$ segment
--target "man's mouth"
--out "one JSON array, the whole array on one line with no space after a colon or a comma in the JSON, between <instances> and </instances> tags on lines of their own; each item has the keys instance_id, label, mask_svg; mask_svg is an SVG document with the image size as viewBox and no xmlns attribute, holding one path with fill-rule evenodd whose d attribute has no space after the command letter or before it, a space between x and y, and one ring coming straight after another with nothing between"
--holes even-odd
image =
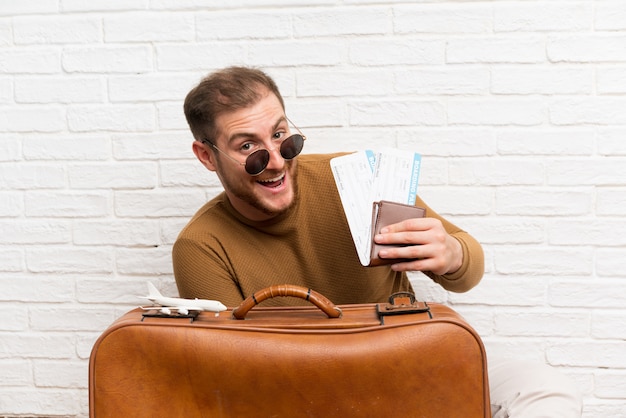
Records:
<instances>
[{"instance_id":1,"label":"man's mouth","mask_svg":"<svg viewBox=\"0 0 626 418\"><path fill-rule=\"evenodd\" d=\"M285 175L284 176L284 173L274 178L262 180L259 180L256 182L265 187L271 188L275 188L280 186L283 184Z\"/></svg>"}]
</instances>

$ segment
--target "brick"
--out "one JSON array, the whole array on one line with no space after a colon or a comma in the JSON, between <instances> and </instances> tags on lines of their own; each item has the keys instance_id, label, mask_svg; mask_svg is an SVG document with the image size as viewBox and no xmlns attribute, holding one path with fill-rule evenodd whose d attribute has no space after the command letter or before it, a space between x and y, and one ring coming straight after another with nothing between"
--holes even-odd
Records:
<instances>
[{"instance_id":1,"label":"brick","mask_svg":"<svg viewBox=\"0 0 626 418\"><path fill-rule=\"evenodd\" d=\"M217 69L235 63L241 63L241 57L248 55L248 49L245 45L235 42L206 42L208 43L174 44L155 45L156 68L160 71L200 71L204 74L212 69Z\"/></svg>"},{"instance_id":2,"label":"brick","mask_svg":"<svg viewBox=\"0 0 626 418\"><path fill-rule=\"evenodd\" d=\"M367 70L357 71L343 71L339 70L330 72L326 71L304 72L298 74L297 85L297 97L335 97L358 96L382 96L387 94L393 90L393 74L387 71L373 70Z\"/></svg>"},{"instance_id":3,"label":"brick","mask_svg":"<svg viewBox=\"0 0 626 418\"><path fill-rule=\"evenodd\" d=\"M527 36L523 38L506 36L508 37L478 38L473 38L463 39L455 38L448 41L446 53L446 62L455 64L466 63L517 63L522 64L541 63L546 62L545 43L542 37L532 36Z\"/></svg>"},{"instance_id":4,"label":"brick","mask_svg":"<svg viewBox=\"0 0 626 418\"><path fill-rule=\"evenodd\" d=\"M191 80L186 76L182 76L143 74L142 75L116 76L109 78L108 86L109 98L111 102L130 102L135 103L174 100L178 101L182 100L193 86ZM182 114L182 105L178 111Z\"/></svg>"},{"instance_id":5,"label":"brick","mask_svg":"<svg viewBox=\"0 0 626 418\"><path fill-rule=\"evenodd\" d=\"M4 74L57 74L60 72L61 60L61 55L59 50L39 47L23 47L21 48L15 48L0 50L0 71Z\"/></svg>"},{"instance_id":6,"label":"brick","mask_svg":"<svg viewBox=\"0 0 626 418\"><path fill-rule=\"evenodd\" d=\"M23 359L43 358L56 359L66 359L73 358L74 354L72 336L71 334L63 333L54 333L22 332L18 333L12 332L0 332L0 359L4 358ZM45 346L45 350L41 349Z\"/></svg>"},{"instance_id":7,"label":"brick","mask_svg":"<svg viewBox=\"0 0 626 418\"><path fill-rule=\"evenodd\" d=\"M626 6L623 1L617 0L612 0L610 1L605 1L594 4L595 12L594 26L595 30L603 31L626 30Z\"/></svg>"},{"instance_id":8,"label":"brick","mask_svg":"<svg viewBox=\"0 0 626 418\"><path fill-rule=\"evenodd\" d=\"M162 247L146 249L140 248L119 249L116 253L116 267L118 272L125 275L135 275L153 277L158 275L173 274L171 255L171 246Z\"/></svg>"},{"instance_id":9,"label":"brick","mask_svg":"<svg viewBox=\"0 0 626 418\"><path fill-rule=\"evenodd\" d=\"M626 141L623 140L626 135L626 128L622 127L603 127L598 130L597 142L598 144L598 152L602 155L614 156L621 155L626 155Z\"/></svg>"},{"instance_id":10,"label":"brick","mask_svg":"<svg viewBox=\"0 0 626 418\"><path fill-rule=\"evenodd\" d=\"M84 2L83 0L64 0L62 4L62 10L65 12L90 12L99 11L112 12L132 10L145 10L148 6L148 0L92 0L88 2Z\"/></svg>"},{"instance_id":11,"label":"brick","mask_svg":"<svg viewBox=\"0 0 626 418\"><path fill-rule=\"evenodd\" d=\"M188 217L192 215L206 202L205 196L197 191L181 191L173 194L171 190L158 190L154 191L119 191L115 193L115 212L118 217L134 217L149 218L179 216Z\"/></svg>"},{"instance_id":12,"label":"brick","mask_svg":"<svg viewBox=\"0 0 626 418\"><path fill-rule=\"evenodd\" d=\"M17 16L25 14L58 13L58 5L56 2L47 0L33 0L28 2L3 2L0 6L0 16Z\"/></svg>"},{"instance_id":13,"label":"brick","mask_svg":"<svg viewBox=\"0 0 626 418\"><path fill-rule=\"evenodd\" d=\"M57 77L51 78L20 78L15 81L15 99L17 103L30 103L34 104L57 103L78 103L103 102L105 98L105 84L100 78L82 77L61 78Z\"/></svg>"},{"instance_id":14,"label":"brick","mask_svg":"<svg viewBox=\"0 0 626 418\"><path fill-rule=\"evenodd\" d=\"M394 18L394 32L399 34L414 33L436 34L461 33L478 34L491 32L493 25L492 8L480 3L463 4L459 3L443 4L401 5L393 6Z\"/></svg>"},{"instance_id":15,"label":"brick","mask_svg":"<svg viewBox=\"0 0 626 418\"><path fill-rule=\"evenodd\" d=\"M68 108L67 115L69 129L74 132L87 132L100 130L104 131L123 132L143 132L155 130L155 114L153 106L138 104L131 105L76 105Z\"/></svg>"},{"instance_id":16,"label":"brick","mask_svg":"<svg viewBox=\"0 0 626 418\"><path fill-rule=\"evenodd\" d=\"M392 63L395 65L442 65L445 61L445 50L446 46L445 42L441 40L419 39L386 40L373 38L365 40L352 40L348 45L349 58L351 63L358 66L384 66ZM375 55L371 51L376 51Z\"/></svg>"},{"instance_id":17,"label":"brick","mask_svg":"<svg viewBox=\"0 0 626 418\"><path fill-rule=\"evenodd\" d=\"M255 42L248 48L248 54L250 62L255 62L257 66L268 67L279 66L335 65L340 64L344 61L346 47L340 43L330 40L303 40L298 42L281 40L272 42L264 41Z\"/></svg>"},{"instance_id":18,"label":"brick","mask_svg":"<svg viewBox=\"0 0 626 418\"><path fill-rule=\"evenodd\" d=\"M535 156L544 155L548 156L553 155L558 156L571 155L590 156L594 154L595 150L595 142L589 139L595 135L595 130L587 128L575 127L576 128L552 129L546 129L542 128L532 129L509 129L502 131L496 132L497 148L498 154L505 155L514 155Z\"/></svg>"},{"instance_id":19,"label":"brick","mask_svg":"<svg viewBox=\"0 0 626 418\"><path fill-rule=\"evenodd\" d=\"M96 332L91 333L87 332L82 332L77 335L76 342L76 352L78 358L84 360L88 360L90 357L95 343L105 329L103 329ZM116 319L122 315L115 315Z\"/></svg>"},{"instance_id":20,"label":"brick","mask_svg":"<svg viewBox=\"0 0 626 418\"><path fill-rule=\"evenodd\" d=\"M3 371L3 377L1 386L6 387L25 387L33 385L33 373L30 361L18 360L0 360L0 367Z\"/></svg>"},{"instance_id":21,"label":"brick","mask_svg":"<svg viewBox=\"0 0 626 418\"><path fill-rule=\"evenodd\" d=\"M552 306L566 307L585 308L601 308L605 309L614 308L622 309L626 301L626 285L621 278L616 279L607 279L590 281L587 279L583 281L567 280L561 279L550 284L549 301Z\"/></svg>"},{"instance_id":22,"label":"brick","mask_svg":"<svg viewBox=\"0 0 626 418\"><path fill-rule=\"evenodd\" d=\"M490 75L489 71L485 69L468 67L456 68L437 67L432 69L404 71L395 73L395 85L396 91L400 94L441 95L484 95L489 91Z\"/></svg>"},{"instance_id":23,"label":"brick","mask_svg":"<svg viewBox=\"0 0 626 418\"><path fill-rule=\"evenodd\" d=\"M46 388L64 388L87 389L88 385L88 362L82 361L34 361L34 374L37 387Z\"/></svg>"},{"instance_id":24,"label":"brick","mask_svg":"<svg viewBox=\"0 0 626 418\"><path fill-rule=\"evenodd\" d=\"M0 221L0 225L3 232L0 236L0 243L5 244L57 244L68 243L71 239L71 225L69 221L32 220L31 219L16 221Z\"/></svg>"},{"instance_id":25,"label":"brick","mask_svg":"<svg viewBox=\"0 0 626 418\"><path fill-rule=\"evenodd\" d=\"M157 113L156 116L158 129L167 131L170 130L175 130L189 132L189 139L192 140L193 138L191 134L182 109L183 107L182 103L164 102L159 102L156 106Z\"/></svg>"},{"instance_id":26,"label":"brick","mask_svg":"<svg viewBox=\"0 0 626 418\"><path fill-rule=\"evenodd\" d=\"M113 157L117 160L155 160L162 161L187 159L197 161L192 151L191 147L193 140L191 133L186 132L150 133L140 133L134 134L124 133L111 135L111 139L113 152Z\"/></svg>"},{"instance_id":27,"label":"brick","mask_svg":"<svg viewBox=\"0 0 626 418\"><path fill-rule=\"evenodd\" d=\"M596 273L599 277L616 278L624 277L624 270L623 261L626 256L626 249L620 248L600 248L596 250Z\"/></svg>"},{"instance_id":28,"label":"brick","mask_svg":"<svg viewBox=\"0 0 626 418\"><path fill-rule=\"evenodd\" d=\"M22 159L22 141L14 134L0 134L0 162L13 161L18 161Z\"/></svg>"},{"instance_id":29,"label":"brick","mask_svg":"<svg viewBox=\"0 0 626 418\"><path fill-rule=\"evenodd\" d=\"M530 307L545 304L548 285L548 281L543 277L534 277L530 276L518 277L500 277L493 275L488 275L483 278L480 284L467 293L463 294L449 293L449 299L452 304L462 303L471 296L472 303L479 305L495 306L518 307Z\"/></svg>"},{"instance_id":30,"label":"brick","mask_svg":"<svg viewBox=\"0 0 626 418\"><path fill-rule=\"evenodd\" d=\"M0 248L0 259L3 261L0 265L0 272L20 272L24 270L25 266L24 254L23 250L19 249L4 249Z\"/></svg>"},{"instance_id":31,"label":"brick","mask_svg":"<svg viewBox=\"0 0 626 418\"><path fill-rule=\"evenodd\" d=\"M590 188L518 188L514 189L505 189L496 191L495 202L495 210L498 215L546 216L548 217L563 216L581 216L591 214L593 210L593 194Z\"/></svg>"},{"instance_id":32,"label":"brick","mask_svg":"<svg viewBox=\"0 0 626 418\"><path fill-rule=\"evenodd\" d=\"M542 184L544 179L543 164L537 161L531 162L521 159L490 159L478 158L476 159L460 159L450 162L449 172L450 180L450 184L457 185L478 185L482 186L491 185L497 185L501 186L512 185L538 185Z\"/></svg>"},{"instance_id":33,"label":"brick","mask_svg":"<svg viewBox=\"0 0 626 418\"><path fill-rule=\"evenodd\" d=\"M528 244L542 244L545 240L545 223L540 219L530 219L526 217L513 217L499 216L494 219L483 219L479 217L468 219L464 219L460 226L465 230L469 232L482 244L511 244L515 245ZM471 199L481 200L481 196L479 194Z\"/></svg>"},{"instance_id":34,"label":"brick","mask_svg":"<svg viewBox=\"0 0 626 418\"><path fill-rule=\"evenodd\" d=\"M14 94L15 96L13 84L11 80L7 78L8 79L0 79L0 104L12 104L14 100Z\"/></svg>"},{"instance_id":35,"label":"brick","mask_svg":"<svg viewBox=\"0 0 626 418\"><path fill-rule=\"evenodd\" d=\"M350 124L354 126L413 126L417 125L428 126L433 125L435 126L444 124L445 120L445 109L440 103L433 101L399 100L355 101L350 104Z\"/></svg>"},{"instance_id":36,"label":"brick","mask_svg":"<svg viewBox=\"0 0 626 418\"><path fill-rule=\"evenodd\" d=\"M482 340L486 348L488 359L514 359L520 361L524 361L537 362L541 364L545 363L545 344L542 339L528 338L494 337L487 337Z\"/></svg>"},{"instance_id":37,"label":"brick","mask_svg":"<svg viewBox=\"0 0 626 418\"><path fill-rule=\"evenodd\" d=\"M146 301L137 297L147 295L147 288L146 281L152 281L154 285L158 285L154 277L140 279L126 278L119 280L112 279L108 280L102 280L93 277L89 277L79 281L76 284L76 300L81 303L86 304L90 304L107 303L112 315L117 318L117 308L130 309L132 304L134 307ZM125 304L129 306L121 306Z\"/></svg>"},{"instance_id":38,"label":"brick","mask_svg":"<svg viewBox=\"0 0 626 418\"><path fill-rule=\"evenodd\" d=\"M626 67L611 67L609 68L599 68L597 71L597 90L599 94L626 94Z\"/></svg>"},{"instance_id":39,"label":"brick","mask_svg":"<svg viewBox=\"0 0 626 418\"><path fill-rule=\"evenodd\" d=\"M81 401L84 394L75 389L68 390L61 388L17 388L19 389L3 390L0 394L0 404L3 405L3 410L10 411L11 414L17 416L43 416L51 418L59 416L76 416L82 412Z\"/></svg>"},{"instance_id":40,"label":"brick","mask_svg":"<svg viewBox=\"0 0 626 418\"><path fill-rule=\"evenodd\" d=\"M21 332L28 331L29 327L29 308L22 304L5 304L0 307L0 314L2 317L8 319L0 323L0 331L2 332L6 331Z\"/></svg>"},{"instance_id":41,"label":"brick","mask_svg":"<svg viewBox=\"0 0 626 418\"><path fill-rule=\"evenodd\" d=\"M626 314L618 312L614 312L606 310L601 311L595 311L592 313L591 332L591 336L598 339L603 339L622 340L626 339Z\"/></svg>"},{"instance_id":42,"label":"brick","mask_svg":"<svg viewBox=\"0 0 626 418\"><path fill-rule=\"evenodd\" d=\"M613 371L609 372L597 373L594 380L595 384L595 389L594 394L601 399L623 399L626 395L626 372L622 371Z\"/></svg>"},{"instance_id":43,"label":"brick","mask_svg":"<svg viewBox=\"0 0 626 418\"><path fill-rule=\"evenodd\" d=\"M4 302L9 301L37 304L42 303L55 302L53 303L69 302L74 299L75 293L74 282L71 280L60 278L54 275L50 276L42 275L36 276L27 276L13 275L10 277L0 277L0 286L3 290L0 294L0 300Z\"/></svg>"},{"instance_id":44,"label":"brick","mask_svg":"<svg viewBox=\"0 0 626 418\"><path fill-rule=\"evenodd\" d=\"M303 153L329 153L347 151L370 148L372 149L389 144L393 145L395 143L393 138L388 129L381 130L375 127L360 128L356 127L354 129L348 127L344 128L330 127L317 129L306 128L301 128L305 134L309 138L305 143L305 147ZM335 117L338 119L343 117L340 115Z\"/></svg>"},{"instance_id":45,"label":"brick","mask_svg":"<svg viewBox=\"0 0 626 418\"><path fill-rule=\"evenodd\" d=\"M492 335L494 331L493 316L493 312L490 310L481 308L477 309L469 305L452 305L451 307L461 315L473 329L477 331L481 338Z\"/></svg>"},{"instance_id":46,"label":"brick","mask_svg":"<svg viewBox=\"0 0 626 418\"><path fill-rule=\"evenodd\" d=\"M583 338L587 336L591 321L588 313L567 312L557 311L534 310L525 312L513 311L504 312L498 311L494 316L496 335L516 337L518 336L539 337L572 337Z\"/></svg>"},{"instance_id":47,"label":"brick","mask_svg":"<svg viewBox=\"0 0 626 418\"><path fill-rule=\"evenodd\" d=\"M623 342L619 341L607 342L580 342L576 344L572 344L567 342L549 344L546 353L547 358L550 364L557 365L583 367L606 368L615 368L622 369L626 368L626 359L623 355Z\"/></svg>"},{"instance_id":48,"label":"brick","mask_svg":"<svg viewBox=\"0 0 626 418\"><path fill-rule=\"evenodd\" d=\"M583 410L583 418L608 417L619 417L623 414L624 406L623 400L604 401L600 401L593 399L584 401Z\"/></svg>"},{"instance_id":49,"label":"brick","mask_svg":"<svg viewBox=\"0 0 626 418\"><path fill-rule=\"evenodd\" d=\"M527 2L517 1L502 4L494 3L494 31L499 32L521 31L534 32L541 32L548 31L552 32L563 31L585 31L592 27L593 7L587 2L542 2L541 7L541 12L537 13L538 2Z\"/></svg>"},{"instance_id":50,"label":"brick","mask_svg":"<svg viewBox=\"0 0 626 418\"><path fill-rule=\"evenodd\" d=\"M152 162L133 162L131 163L100 163L87 165L83 164L70 166L68 170L69 183L72 188L83 189L110 189L133 188L154 188L156 185L156 164Z\"/></svg>"},{"instance_id":51,"label":"brick","mask_svg":"<svg viewBox=\"0 0 626 418\"><path fill-rule=\"evenodd\" d=\"M424 158L433 156L444 157L489 156L496 154L496 141L494 135L490 130L486 129L470 127L466 128L462 127L458 128L443 128L439 129L429 128L402 129L397 131L397 147L402 149L413 150L421 154Z\"/></svg>"},{"instance_id":52,"label":"brick","mask_svg":"<svg viewBox=\"0 0 626 418\"><path fill-rule=\"evenodd\" d=\"M548 110L546 104L542 101L535 99L520 98L515 100L506 98L491 98L489 99L451 99L448 103L447 115L449 124L454 125L483 125L506 126L512 125L525 126L534 126L542 124L548 119Z\"/></svg>"},{"instance_id":53,"label":"brick","mask_svg":"<svg viewBox=\"0 0 626 418\"><path fill-rule=\"evenodd\" d=\"M491 92L495 94L547 94L591 94L594 89L593 69L589 68L536 67L520 66L511 67L497 68L491 71Z\"/></svg>"},{"instance_id":54,"label":"brick","mask_svg":"<svg viewBox=\"0 0 626 418\"><path fill-rule=\"evenodd\" d=\"M114 43L121 42L160 42L183 41L193 41L195 37L195 27L193 14L189 13L170 12L166 13L141 11L136 13L116 14L109 15L104 17L104 34L105 42Z\"/></svg>"},{"instance_id":55,"label":"brick","mask_svg":"<svg viewBox=\"0 0 626 418\"><path fill-rule=\"evenodd\" d=\"M109 212L109 203L108 194L104 193L94 193L58 191L48 191L40 192L35 191L31 192L26 192L24 200L24 214L29 217L45 217L50 218L63 217L61 218L69 217L73 218L94 216L99 217L106 216Z\"/></svg>"},{"instance_id":56,"label":"brick","mask_svg":"<svg viewBox=\"0 0 626 418\"><path fill-rule=\"evenodd\" d=\"M559 63L563 62L580 63L626 62L626 37L620 34L610 35L599 34L599 35L577 35L555 35L549 36L547 43L547 49L548 59L552 62Z\"/></svg>"},{"instance_id":57,"label":"brick","mask_svg":"<svg viewBox=\"0 0 626 418\"><path fill-rule=\"evenodd\" d=\"M54 161L63 160L75 160L79 161L92 160L106 160L111 158L111 142L108 136L97 134L74 135L64 134L55 134L53 135L33 136L29 135L24 137L22 141L23 151L24 158L28 160L50 160Z\"/></svg>"},{"instance_id":58,"label":"brick","mask_svg":"<svg viewBox=\"0 0 626 418\"><path fill-rule=\"evenodd\" d=\"M26 262L28 270L36 273L41 273L64 274L68 273L77 274L111 274L113 271L113 255L111 251L107 249L97 248L77 248L62 246L48 246L44 248L35 248L27 250L26 257Z\"/></svg>"},{"instance_id":59,"label":"brick","mask_svg":"<svg viewBox=\"0 0 626 418\"><path fill-rule=\"evenodd\" d=\"M0 217L16 217L20 216L23 212L24 206L24 198L23 193L19 192L0 192Z\"/></svg>"},{"instance_id":60,"label":"brick","mask_svg":"<svg viewBox=\"0 0 626 418\"><path fill-rule=\"evenodd\" d=\"M12 20L9 18L0 18L0 46L5 47L12 45L13 40L12 31Z\"/></svg>"},{"instance_id":61,"label":"brick","mask_svg":"<svg viewBox=\"0 0 626 418\"><path fill-rule=\"evenodd\" d=\"M201 41L255 39L279 39L293 37L293 17L289 12L252 10L218 10L196 14L195 20L197 39Z\"/></svg>"},{"instance_id":62,"label":"brick","mask_svg":"<svg viewBox=\"0 0 626 418\"><path fill-rule=\"evenodd\" d=\"M622 219L602 219L598 220L590 220L586 222L580 222L580 220L559 220L550 222L547 229L548 239L551 244L560 245L581 245L598 247L607 246L621 246L626 245L626 226Z\"/></svg>"},{"instance_id":63,"label":"brick","mask_svg":"<svg viewBox=\"0 0 626 418\"><path fill-rule=\"evenodd\" d=\"M563 276L573 276L577 275L582 276L590 275L593 270L593 254L584 248L552 247L529 246L517 245L514 247L496 249L495 254L496 271L501 274Z\"/></svg>"},{"instance_id":64,"label":"brick","mask_svg":"<svg viewBox=\"0 0 626 418\"><path fill-rule=\"evenodd\" d=\"M35 331L98 331L108 326L115 319L110 309L95 308L87 306L58 306L56 307L47 307L31 308L29 314L31 329Z\"/></svg>"},{"instance_id":65,"label":"brick","mask_svg":"<svg viewBox=\"0 0 626 418\"><path fill-rule=\"evenodd\" d=\"M102 42L102 28L101 19L84 15L79 17L59 15L57 14L53 16L37 17L28 16L26 17L16 17L13 21L13 35L16 44L59 44L98 43Z\"/></svg>"},{"instance_id":66,"label":"brick","mask_svg":"<svg viewBox=\"0 0 626 418\"><path fill-rule=\"evenodd\" d=\"M29 133L30 132L57 132L66 129L67 125L65 121L65 111L57 106L15 106L11 107L0 107L0 132L4 131Z\"/></svg>"},{"instance_id":67,"label":"brick","mask_svg":"<svg viewBox=\"0 0 626 418\"><path fill-rule=\"evenodd\" d=\"M187 223L187 219L167 218L161 221L161 235L164 245L173 245L179 234L183 228Z\"/></svg>"},{"instance_id":68,"label":"brick","mask_svg":"<svg viewBox=\"0 0 626 418\"><path fill-rule=\"evenodd\" d=\"M332 8L318 9L305 9L300 13L293 15L293 26L294 36L307 38L312 37L338 36L345 35L355 36L364 35L380 35L392 32L391 10L387 7L370 7L364 8L360 11L358 20L354 18L354 12L353 8L337 7Z\"/></svg>"},{"instance_id":69,"label":"brick","mask_svg":"<svg viewBox=\"0 0 626 418\"><path fill-rule=\"evenodd\" d=\"M489 214L491 210L491 205L493 192L488 189L481 189L461 187L448 186L437 188L431 188L426 195L422 195L422 191L417 190L429 206L439 214L453 221L452 216ZM459 200L466 202L460 206L449 200L451 193Z\"/></svg>"},{"instance_id":70,"label":"brick","mask_svg":"<svg viewBox=\"0 0 626 418\"><path fill-rule=\"evenodd\" d=\"M150 47L141 45L135 46L90 46L70 47L64 48L63 52L62 65L64 70L70 73L127 73L150 72L153 68L153 54Z\"/></svg>"},{"instance_id":71,"label":"brick","mask_svg":"<svg viewBox=\"0 0 626 418\"><path fill-rule=\"evenodd\" d=\"M217 188L222 186L219 179L215 173L210 171L196 160L194 161L183 161L163 162L159 164L160 170L160 185L166 187L188 187L192 186L211 187Z\"/></svg>"},{"instance_id":72,"label":"brick","mask_svg":"<svg viewBox=\"0 0 626 418\"><path fill-rule=\"evenodd\" d=\"M131 247L139 246L144 247L152 247L160 245L159 230L159 226L156 221L128 220L86 220L73 222L73 242L77 245L108 245L124 247L126 246Z\"/></svg>"},{"instance_id":73,"label":"brick","mask_svg":"<svg viewBox=\"0 0 626 418\"><path fill-rule=\"evenodd\" d=\"M555 186L614 186L623 184L623 180L626 175L626 161L622 158L589 158L587 159L571 159L555 160L546 166L546 179L548 185Z\"/></svg>"},{"instance_id":74,"label":"brick","mask_svg":"<svg viewBox=\"0 0 626 418\"><path fill-rule=\"evenodd\" d=\"M286 107L288 111L289 118L300 128L306 131L308 127L331 126L337 126L342 124L347 118L346 114L347 112L345 104L341 101L331 99L333 98L319 99L315 98L309 100L305 99L301 99L294 103L290 101L286 101Z\"/></svg>"},{"instance_id":75,"label":"brick","mask_svg":"<svg viewBox=\"0 0 626 418\"><path fill-rule=\"evenodd\" d=\"M579 125L586 124L609 125L622 125L626 124L626 116L620 111L620 107L626 106L626 99L619 97L590 97L582 98L558 99L550 103L550 121L556 125Z\"/></svg>"}]
</instances>

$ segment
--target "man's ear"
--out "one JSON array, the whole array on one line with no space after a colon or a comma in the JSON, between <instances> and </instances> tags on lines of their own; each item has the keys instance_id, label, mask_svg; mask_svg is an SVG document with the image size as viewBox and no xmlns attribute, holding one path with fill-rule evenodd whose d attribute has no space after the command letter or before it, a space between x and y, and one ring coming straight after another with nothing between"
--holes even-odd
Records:
<instances>
[{"instance_id":1,"label":"man's ear","mask_svg":"<svg viewBox=\"0 0 626 418\"><path fill-rule=\"evenodd\" d=\"M209 145L197 140L193 142L192 147L193 151L197 158L208 170L212 171L216 171L215 158L214 152L210 148L209 150L210 145Z\"/></svg>"}]
</instances>

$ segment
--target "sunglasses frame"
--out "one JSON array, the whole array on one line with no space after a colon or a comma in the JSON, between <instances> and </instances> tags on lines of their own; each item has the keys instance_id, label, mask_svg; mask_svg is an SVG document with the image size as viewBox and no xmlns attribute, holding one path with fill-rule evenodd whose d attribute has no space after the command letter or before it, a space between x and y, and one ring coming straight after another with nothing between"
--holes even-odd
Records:
<instances>
[{"instance_id":1,"label":"sunglasses frame","mask_svg":"<svg viewBox=\"0 0 626 418\"><path fill-rule=\"evenodd\" d=\"M224 151L217 147L214 143L210 141L205 137L201 142L205 143L224 155L229 159L234 162L244 167L249 175L254 176L259 175L264 172L269 162L269 158L268 160L260 171L256 173L251 173L248 171L246 166L249 159L255 154L262 151L267 151L269 155L269 150L266 148L259 149L250 154L246 157L246 161L242 162L239 161ZM306 137L296 125L292 123L288 117L285 117L289 124L291 124L298 132L297 134L293 134L283 140L278 147L281 157L286 160L290 160L297 157L301 153L301 149L296 155L291 158L285 158L282 153L282 145L288 140L292 138L297 135L301 137L303 142L307 139Z\"/></svg>"}]
</instances>

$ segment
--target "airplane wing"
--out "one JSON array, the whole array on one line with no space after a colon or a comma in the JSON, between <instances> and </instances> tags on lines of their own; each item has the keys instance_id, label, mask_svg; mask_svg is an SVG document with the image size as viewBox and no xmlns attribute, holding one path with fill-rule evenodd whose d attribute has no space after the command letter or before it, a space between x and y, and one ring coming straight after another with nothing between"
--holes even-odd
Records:
<instances>
[{"instance_id":1,"label":"airplane wing","mask_svg":"<svg viewBox=\"0 0 626 418\"><path fill-rule=\"evenodd\" d=\"M141 306L140 308L147 311L152 310L156 310L167 315L171 315L174 311L182 315L187 315L191 312L199 312L203 310L198 308L193 307L175 306L160 306L157 305L145 307Z\"/></svg>"}]
</instances>

